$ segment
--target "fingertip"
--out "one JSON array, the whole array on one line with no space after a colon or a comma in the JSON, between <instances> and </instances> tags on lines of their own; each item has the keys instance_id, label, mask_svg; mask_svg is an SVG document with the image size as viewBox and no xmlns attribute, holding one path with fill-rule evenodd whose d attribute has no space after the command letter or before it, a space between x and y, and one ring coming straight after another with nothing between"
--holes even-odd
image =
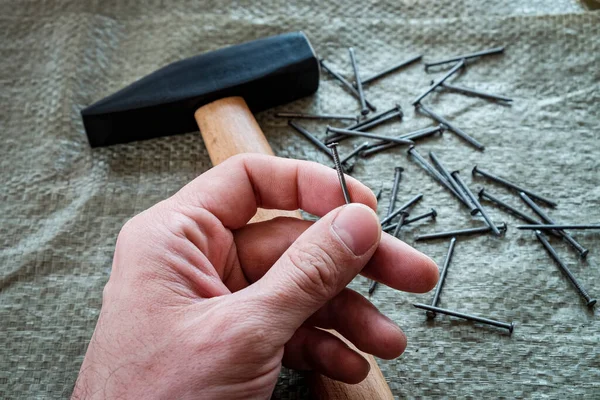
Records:
<instances>
[{"instance_id":1,"label":"fingertip","mask_svg":"<svg viewBox=\"0 0 600 400\"><path fill-rule=\"evenodd\" d=\"M421 268L422 270L422 293L428 292L433 289L436 285L439 279L439 268L437 264L430 258L424 254L420 253L423 259Z\"/></svg>"},{"instance_id":2,"label":"fingertip","mask_svg":"<svg viewBox=\"0 0 600 400\"><path fill-rule=\"evenodd\" d=\"M355 203L351 203L341 208L331 223L332 228L337 236L352 253L357 256L362 256L378 244L381 236L381 231L378 218L374 211L366 205Z\"/></svg>"}]
</instances>

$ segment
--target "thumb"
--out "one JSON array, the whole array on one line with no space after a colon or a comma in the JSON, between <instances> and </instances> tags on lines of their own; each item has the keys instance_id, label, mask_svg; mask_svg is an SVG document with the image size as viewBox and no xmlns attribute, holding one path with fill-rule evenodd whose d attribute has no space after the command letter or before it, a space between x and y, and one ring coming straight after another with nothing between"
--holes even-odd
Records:
<instances>
[{"instance_id":1,"label":"thumb","mask_svg":"<svg viewBox=\"0 0 600 400\"><path fill-rule=\"evenodd\" d=\"M342 290L364 267L378 247L381 235L379 220L373 210L362 204L354 203L336 209L319 220L303 233L288 249L265 275L257 282L256 289L264 305L270 321L291 336L302 323Z\"/></svg>"}]
</instances>

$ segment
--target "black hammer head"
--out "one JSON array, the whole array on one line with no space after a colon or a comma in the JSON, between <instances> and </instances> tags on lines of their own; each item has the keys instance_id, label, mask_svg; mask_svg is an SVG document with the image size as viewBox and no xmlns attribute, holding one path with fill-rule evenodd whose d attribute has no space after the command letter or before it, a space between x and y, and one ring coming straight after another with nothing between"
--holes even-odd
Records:
<instances>
[{"instance_id":1,"label":"black hammer head","mask_svg":"<svg viewBox=\"0 0 600 400\"><path fill-rule=\"evenodd\" d=\"M257 112L312 94L319 88L319 63L310 42L302 32L294 32L257 40L203 54L171 64L137 81L116 93L84 109L81 113L90 145L96 147L194 131L197 127L194 118L194 112L203 105L225 97L242 96L252 111Z\"/></svg>"}]
</instances>

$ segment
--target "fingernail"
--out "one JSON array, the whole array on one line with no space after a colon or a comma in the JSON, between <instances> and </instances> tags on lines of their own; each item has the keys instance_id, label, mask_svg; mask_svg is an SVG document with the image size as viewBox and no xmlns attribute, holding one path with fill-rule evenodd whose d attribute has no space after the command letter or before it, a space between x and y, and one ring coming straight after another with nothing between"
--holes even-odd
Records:
<instances>
[{"instance_id":1,"label":"fingernail","mask_svg":"<svg viewBox=\"0 0 600 400\"><path fill-rule=\"evenodd\" d=\"M342 208L332 223L333 230L349 250L356 256L360 256L366 253L373 245L379 241L381 229L376 215L371 209L364 205L358 204L348 204Z\"/></svg>"}]
</instances>

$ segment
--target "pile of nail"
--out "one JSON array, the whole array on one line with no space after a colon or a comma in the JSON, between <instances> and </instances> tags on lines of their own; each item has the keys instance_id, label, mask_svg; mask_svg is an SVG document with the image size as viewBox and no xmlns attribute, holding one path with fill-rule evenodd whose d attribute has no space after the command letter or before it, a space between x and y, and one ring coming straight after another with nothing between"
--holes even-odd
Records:
<instances>
[{"instance_id":1,"label":"pile of nail","mask_svg":"<svg viewBox=\"0 0 600 400\"><path fill-rule=\"evenodd\" d=\"M354 50L348 49L354 77L354 83L337 72L324 60L320 60L321 68L342 84L345 89L358 100L361 115L317 114L306 114L297 112L277 113L276 117L289 118L289 125L311 142L332 160L336 168L346 203L352 202L343 175L352 172L354 164L350 164L352 159L366 158L385 150L404 145L408 146L409 158L415 162L446 190L473 216L480 215L486 224L480 227L417 235L414 241L422 241L447 238L451 241L431 305L413 304L418 308L426 310L428 318L435 318L437 313L444 314L506 329L512 334L514 322L508 323L438 307L439 298L454 250L457 238L481 234L492 234L499 237L504 235L507 230L507 223L496 224L490 217L480 202L485 201L524 221L528 225L518 225L518 229L534 230L535 236L589 307L593 307L596 303L558 255L546 237L546 233L563 239L584 259L589 252L568 233L566 229L600 229L599 224L557 224L539 205L555 208L557 203L520 185L475 166L472 171L473 177L485 179L516 193L520 198L537 216L539 220L503 201L485 189L479 189L477 197L463 179L458 171L450 171L433 151L429 153L430 162L415 148L415 141L446 131L451 132L479 151L484 151L484 145L422 102L436 89L447 90L506 104L512 103L511 98L451 84L445 82L479 58L504 53L503 46L423 64L427 72L432 67L446 66L452 67L411 102L416 111L429 117L439 125L424 128L398 136L388 136L366 132L385 123L402 120L404 113L399 104L388 110L369 116L376 108L365 96L364 88L369 84L421 61L422 55L412 57L365 79L361 79ZM423 194L418 194L397 208L396 200L403 171L402 167L395 167L392 190L386 216L381 220L382 230L396 237L400 236L402 228L420 220L435 220L437 213L433 207L429 212L410 217L411 208L423 198ZM298 119L351 120L351 124L342 128L326 126L324 139L320 139L295 121ZM362 137L376 140L376 143L363 142L342 158L338 155L337 142L353 137ZM368 291L373 296L378 282L372 281ZM376 195L378 201L382 192L381 188Z\"/></svg>"}]
</instances>

